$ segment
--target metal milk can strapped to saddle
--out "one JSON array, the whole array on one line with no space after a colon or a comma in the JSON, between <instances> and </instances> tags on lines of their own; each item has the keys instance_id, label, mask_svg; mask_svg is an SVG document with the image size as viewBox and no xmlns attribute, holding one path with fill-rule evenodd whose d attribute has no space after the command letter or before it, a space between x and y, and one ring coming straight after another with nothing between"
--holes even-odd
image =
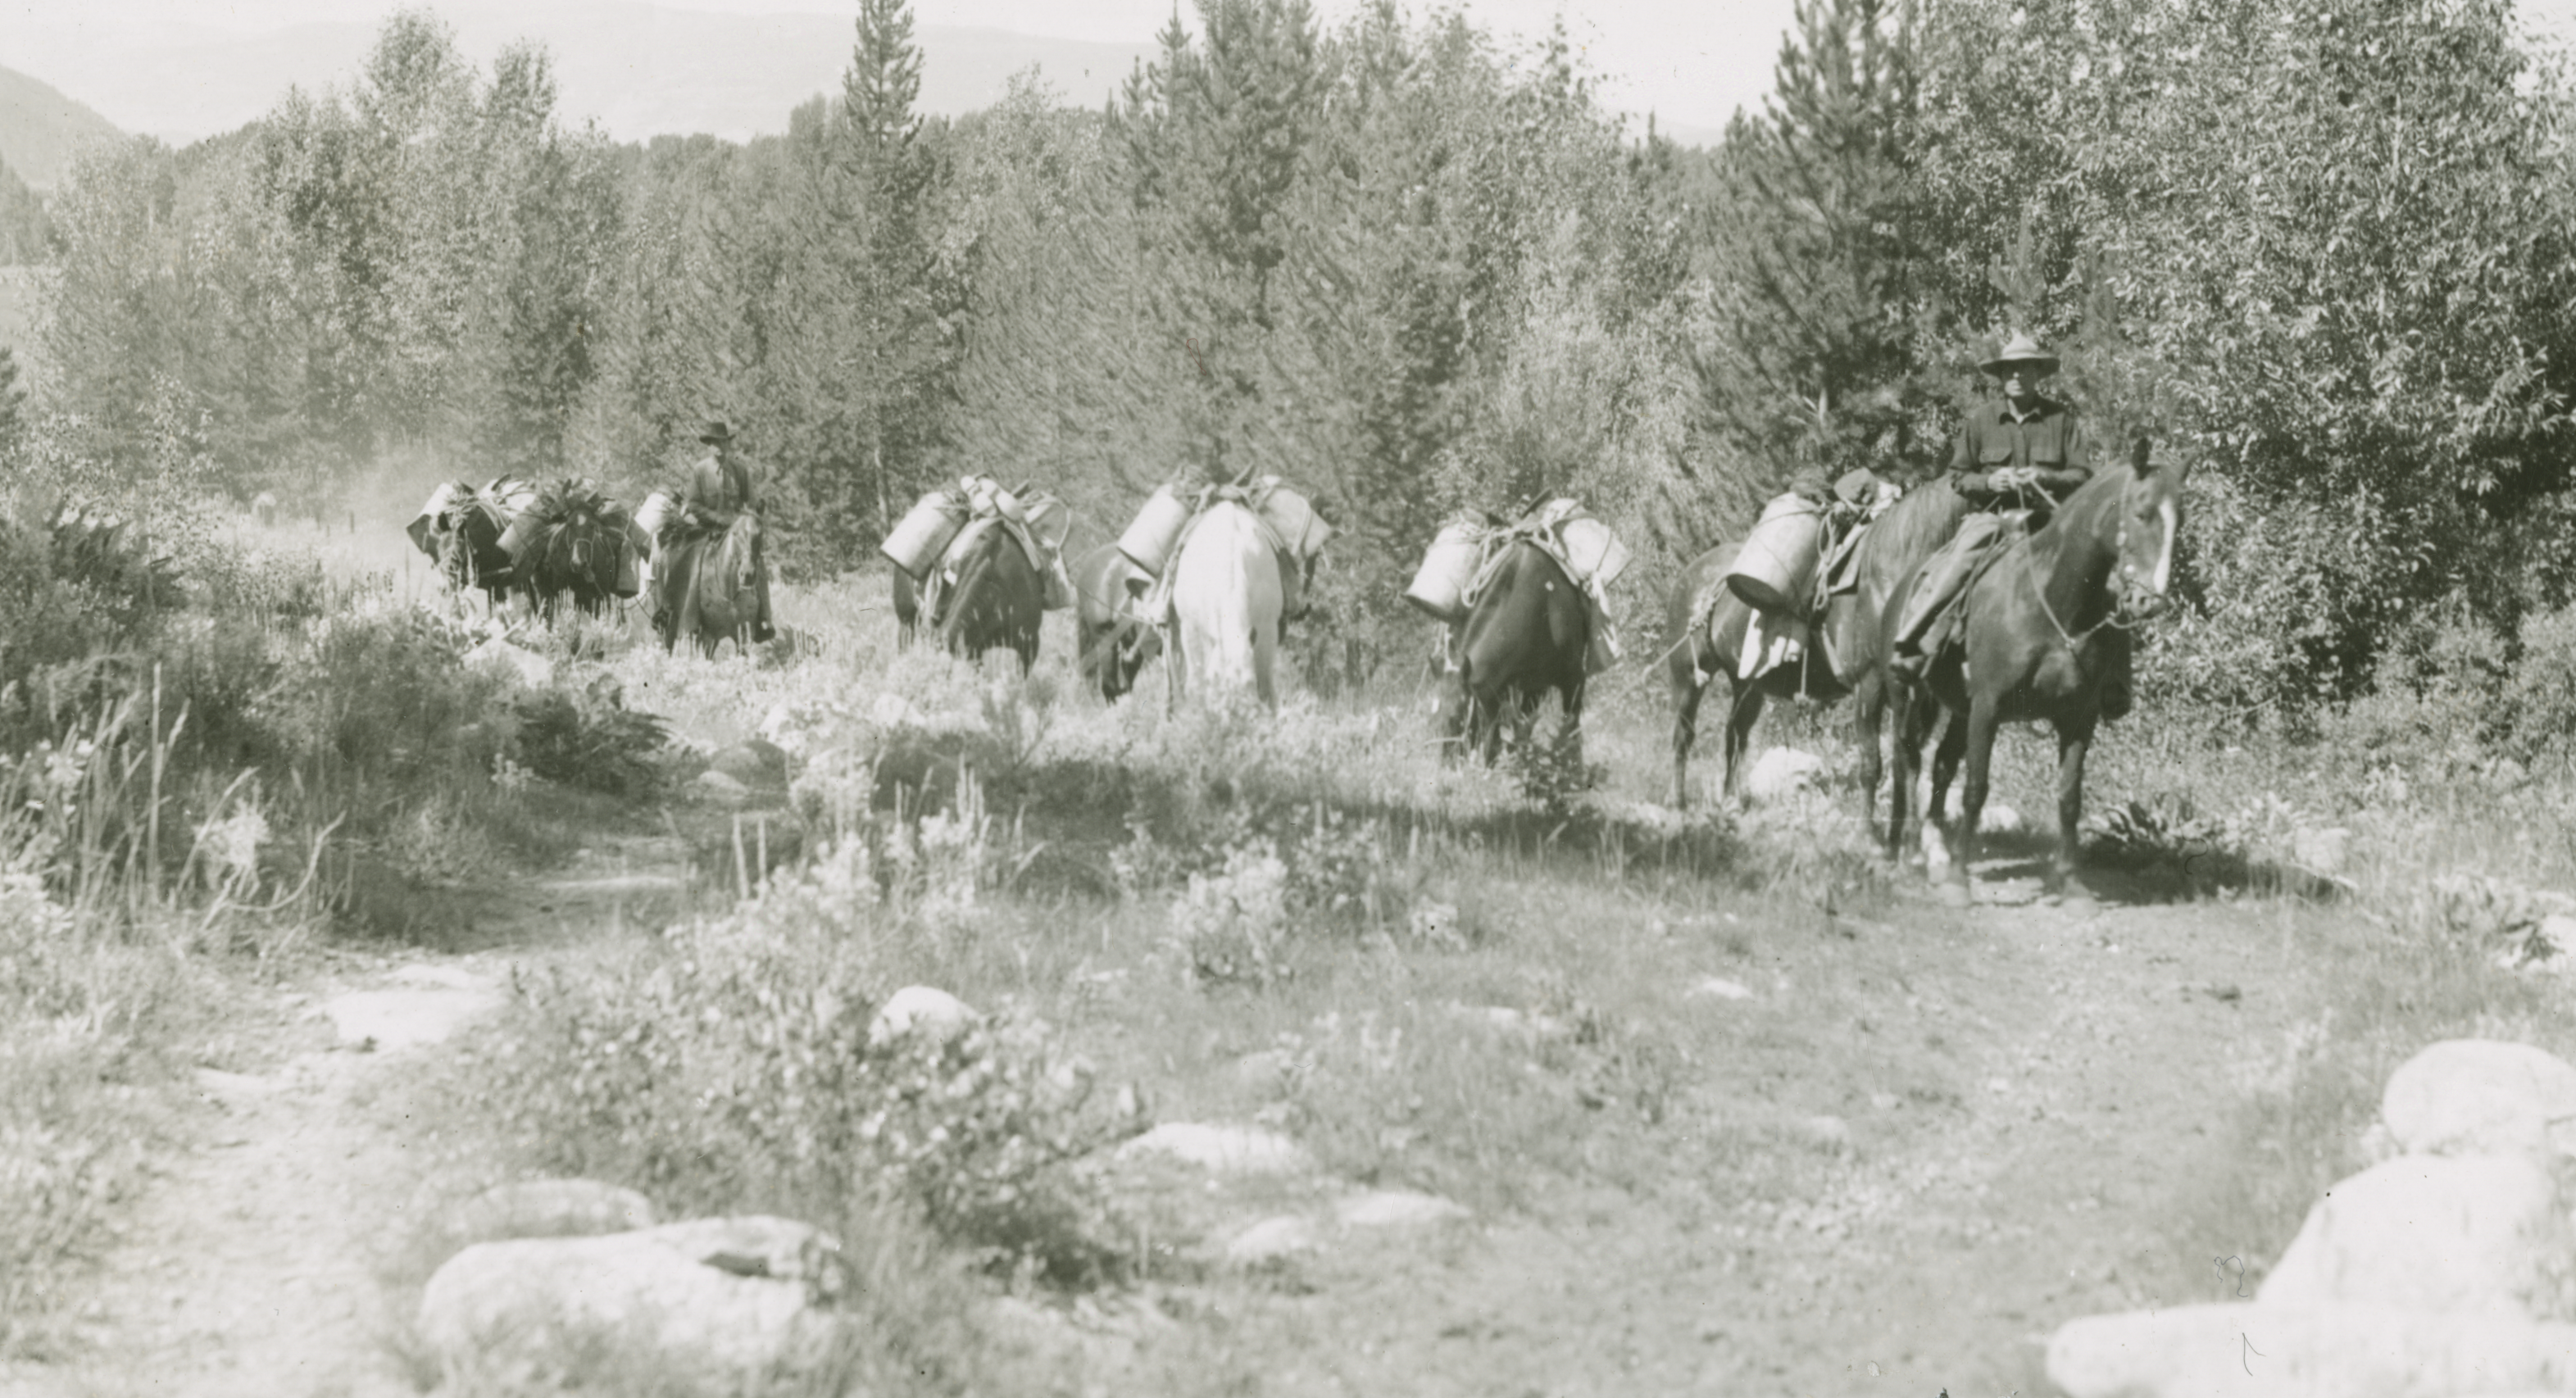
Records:
<instances>
[{"instance_id":1,"label":"metal milk can strapped to saddle","mask_svg":"<svg viewBox=\"0 0 2576 1398\"><path fill-rule=\"evenodd\" d=\"M1171 565L1207 510L1223 500L1239 503L1251 513L1271 547L1287 562L1305 566L1317 557L1335 532L1303 494L1275 476L1262 476L1245 483L1184 488L1168 484L1156 488L1117 542L1117 550L1154 582L1138 615L1167 619L1171 602ZM1283 566L1284 614L1293 619L1305 612L1300 592L1305 568Z\"/></svg>"},{"instance_id":2,"label":"metal milk can strapped to saddle","mask_svg":"<svg viewBox=\"0 0 2576 1398\"><path fill-rule=\"evenodd\" d=\"M1811 620L1817 599L1817 583L1826 540L1827 515L1823 507L1792 491L1771 500L1744 541L1726 576L1727 587L1758 612L1782 614L1801 620Z\"/></svg>"},{"instance_id":3,"label":"metal milk can strapped to saddle","mask_svg":"<svg viewBox=\"0 0 2576 1398\"><path fill-rule=\"evenodd\" d=\"M880 544L880 552L930 593L984 529L1001 528L1008 532L1042 580L1044 610L1060 610L1074 605L1074 590L1060 554L1071 524L1069 507L1049 493L1028 489L1014 494L992 477L962 477L954 488L944 487L926 493Z\"/></svg>"}]
</instances>

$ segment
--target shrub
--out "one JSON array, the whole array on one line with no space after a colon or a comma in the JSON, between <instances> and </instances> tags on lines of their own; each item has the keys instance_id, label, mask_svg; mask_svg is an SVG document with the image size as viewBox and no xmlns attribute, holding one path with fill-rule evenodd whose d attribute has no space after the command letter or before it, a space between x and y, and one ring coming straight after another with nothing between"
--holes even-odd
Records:
<instances>
[{"instance_id":1,"label":"shrub","mask_svg":"<svg viewBox=\"0 0 2576 1398\"><path fill-rule=\"evenodd\" d=\"M1102 1276L1122 1265L1100 1238L1121 1235L1098 1222L1106 1206L1068 1163L1134 1126L1123 1114L1093 1102L1089 1066L1063 1053L1047 1025L1006 1004L975 1028L942 1042L919 1036L871 1037L871 1020L895 978L882 956L895 936L864 841L847 840L825 853L800 878L774 882L730 915L676 930L662 947L609 966L565 964L514 979L516 1018L496 1071L493 1099L548 1167L611 1175L688 1209L726 1210L753 1202L829 1219L896 1198L994 1266L1026 1269L1068 1284Z\"/></svg>"},{"instance_id":2,"label":"shrub","mask_svg":"<svg viewBox=\"0 0 2576 1398\"><path fill-rule=\"evenodd\" d=\"M2523 758L2576 755L2576 606L2527 617L2520 631L2521 660L2505 686L2498 710L2504 745Z\"/></svg>"},{"instance_id":3,"label":"shrub","mask_svg":"<svg viewBox=\"0 0 2576 1398\"><path fill-rule=\"evenodd\" d=\"M512 703L517 718L513 759L534 775L568 786L620 796L648 793L658 783L662 771L653 758L670 743L667 725L659 716L626 709L621 686L604 674L577 690L556 686L523 695Z\"/></svg>"}]
</instances>

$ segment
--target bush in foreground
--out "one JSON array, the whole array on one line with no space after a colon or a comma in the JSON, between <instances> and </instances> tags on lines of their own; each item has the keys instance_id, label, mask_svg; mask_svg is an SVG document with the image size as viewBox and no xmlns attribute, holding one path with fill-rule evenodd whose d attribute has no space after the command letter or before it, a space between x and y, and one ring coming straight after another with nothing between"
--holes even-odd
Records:
<instances>
[{"instance_id":1,"label":"bush in foreground","mask_svg":"<svg viewBox=\"0 0 2576 1398\"><path fill-rule=\"evenodd\" d=\"M865 844L845 840L796 881L772 884L732 914L686 927L618 962L565 964L514 981L516 1011L491 1089L507 1120L546 1168L616 1178L685 1211L723 1212L760 1207L830 1224L898 1201L990 1265L1076 1285L1121 1272L1103 1199L1068 1165L1133 1127L1129 1115L1094 1100L1089 1065L1060 1051L1048 1026L1008 1006L956 1036L871 1033L877 1010L897 984L883 951L902 931L883 907Z\"/></svg>"}]
</instances>

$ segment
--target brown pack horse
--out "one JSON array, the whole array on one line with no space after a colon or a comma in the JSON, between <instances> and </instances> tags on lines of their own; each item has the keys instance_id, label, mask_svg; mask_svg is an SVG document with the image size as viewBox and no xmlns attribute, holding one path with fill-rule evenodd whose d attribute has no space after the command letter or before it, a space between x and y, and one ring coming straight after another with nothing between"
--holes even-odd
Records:
<instances>
[{"instance_id":1,"label":"brown pack horse","mask_svg":"<svg viewBox=\"0 0 2576 1398\"><path fill-rule=\"evenodd\" d=\"M1526 741L1539 703L1552 691L1560 697L1560 743L1568 745L1576 767L1581 765L1581 720L1587 682L1591 619L1585 597L1546 550L1525 539L1514 540L1459 629L1454 647L1457 681L1440 710L1444 758L1480 752L1489 767L1496 761L1507 722Z\"/></svg>"},{"instance_id":2,"label":"brown pack horse","mask_svg":"<svg viewBox=\"0 0 2576 1398\"><path fill-rule=\"evenodd\" d=\"M1912 779L1934 702L1951 717L1935 761L1934 811L1946 785L1942 756L1961 748L1967 761L1960 816L1949 836L1946 900L1965 904L1997 728L2004 722L2048 721L2058 742L2058 840L2044 881L2048 891L2080 906L2092 901L2075 874L2084 760L2102 713L2106 683L2128 666L2132 625L2162 610L2171 580L2186 469L2154 465L2147 439L2139 438L2128 463L2100 473L2076 491L2040 530L2004 543L1964 590L1964 646L1937 658L1921 679L1896 681L1889 694L1897 721L1888 844L1892 857L1901 851ZM1891 596L1888 617L1903 604ZM1889 645L1883 623L1879 648Z\"/></svg>"},{"instance_id":3,"label":"brown pack horse","mask_svg":"<svg viewBox=\"0 0 2576 1398\"><path fill-rule=\"evenodd\" d=\"M759 517L746 510L724 532L679 537L666 542L657 563L669 601L669 612L659 619L666 652L684 635L694 639L705 658L713 660L722 641L733 640L739 654L747 654L758 607L756 548L759 531Z\"/></svg>"},{"instance_id":4,"label":"brown pack horse","mask_svg":"<svg viewBox=\"0 0 2576 1398\"><path fill-rule=\"evenodd\" d=\"M1678 706L1673 738L1672 806L1687 807L1687 762L1695 740L1699 708L1709 686L1722 677L1729 687L1723 750L1723 796L1730 801L1741 795L1742 759L1766 699L1805 696L1831 702L1852 691L1836 664L1849 668L1863 645L1853 621L1859 610L1855 593L1836 593L1798 663L1779 665L1749 680L1739 678L1739 660L1755 610L1721 584L1743 541L1729 541L1692 559L1667 599L1668 634L1679 635L1665 655L1667 678ZM1699 599L1715 589L1717 603L1701 624L1694 626Z\"/></svg>"}]
</instances>

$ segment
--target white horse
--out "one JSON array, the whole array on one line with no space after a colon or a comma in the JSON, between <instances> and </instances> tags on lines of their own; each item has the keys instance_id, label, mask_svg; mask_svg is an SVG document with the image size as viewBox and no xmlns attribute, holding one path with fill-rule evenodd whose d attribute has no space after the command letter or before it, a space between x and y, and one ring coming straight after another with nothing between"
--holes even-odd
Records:
<instances>
[{"instance_id":1,"label":"white horse","mask_svg":"<svg viewBox=\"0 0 2576 1398\"><path fill-rule=\"evenodd\" d=\"M1283 601L1279 557L1250 510L1236 501L1221 500L1211 506L1192 529L1174 564L1173 603L1180 640L1169 657L1174 698L1187 690L1191 669L1199 669L1214 692L1254 690L1264 705L1276 708L1275 667L1281 632Z\"/></svg>"}]
</instances>

